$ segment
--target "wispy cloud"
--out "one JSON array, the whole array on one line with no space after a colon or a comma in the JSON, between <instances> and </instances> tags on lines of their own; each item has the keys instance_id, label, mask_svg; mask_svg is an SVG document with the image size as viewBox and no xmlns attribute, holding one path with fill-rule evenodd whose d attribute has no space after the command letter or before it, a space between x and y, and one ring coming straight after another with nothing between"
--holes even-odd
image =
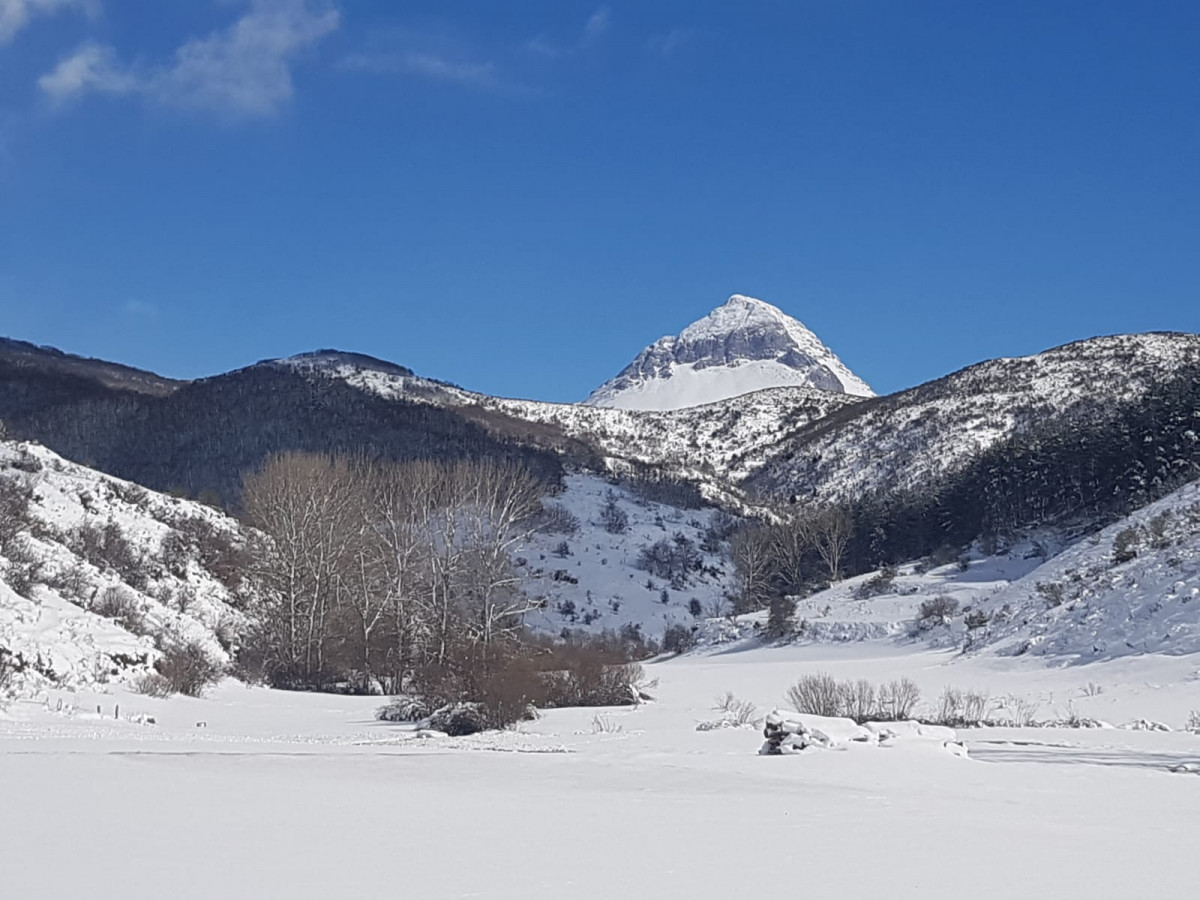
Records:
<instances>
[{"instance_id":1,"label":"wispy cloud","mask_svg":"<svg viewBox=\"0 0 1200 900\"><path fill-rule=\"evenodd\" d=\"M590 16L585 24L584 35L584 42L594 42L608 32L611 26L611 14L608 7L604 6L598 9Z\"/></svg>"},{"instance_id":2,"label":"wispy cloud","mask_svg":"<svg viewBox=\"0 0 1200 900\"><path fill-rule=\"evenodd\" d=\"M538 35L526 42L526 49L534 53L550 58L557 58L577 53L594 44L606 35L612 28L612 19L610 9L606 6L601 6L589 16L584 25L582 33L578 38L564 42L555 41L543 35Z\"/></svg>"},{"instance_id":3,"label":"wispy cloud","mask_svg":"<svg viewBox=\"0 0 1200 900\"><path fill-rule=\"evenodd\" d=\"M120 62L113 48L92 43L85 44L39 79L39 87L53 101L60 104L90 92L116 96L140 95L162 106L194 109L242 117L270 115L293 96L292 66L295 56L336 30L340 24L340 12L322 0L251 0L249 10L226 29L190 40L178 47L170 64L145 66Z\"/></svg>"},{"instance_id":4,"label":"wispy cloud","mask_svg":"<svg viewBox=\"0 0 1200 900\"><path fill-rule=\"evenodd\" d=\"M99 0L0 0L0 45L10 43L21 30L36 16L50 15L65 10L74 10L93 16L98 15L100 10Z\"/></svg>"},{"instance_id":5,"label":"wispy cloud","mask_svg":"<svg viewBox=\"0 0 1200 900\"><path fill-rule=\"evenodd\" d=\"M665 57L670 57L680 47L689 41L692 36L692 32L686 29L676 27L665 33L651 37L648 42L648 48L653 53Z\"/></svg>"},{"instance_id":6,"label":"wispy cloud","mask_svg":"<svg viewBox=\"0 0 1200 900\"><path fill-rule=\"evenodd\" d=\"M404 50L400 51L364 52L352 54L344 59L342 64L344 68L379 74L395 74L410 75L431 80L480 87L497 86L498 82L495 64L456 58L429 51Z\"/></svg>"}]
</instances>

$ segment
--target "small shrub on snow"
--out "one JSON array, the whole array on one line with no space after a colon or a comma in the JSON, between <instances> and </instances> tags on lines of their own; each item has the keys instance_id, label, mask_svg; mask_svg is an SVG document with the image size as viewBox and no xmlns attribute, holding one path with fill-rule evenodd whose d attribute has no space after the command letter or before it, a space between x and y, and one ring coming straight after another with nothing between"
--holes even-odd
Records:
<instances>
[{"instance_id":1,"label":"small shrub on snow","mask_svg":"<svg viewBox=\"0 0 1200 900\"><path fill-rule=\"evenodd\" d=\"M413 696L396 696L375 712L376 719L380 721L397 722L418 722L427 718L432 714L428 703L424 698Z\"/></svg>"},{"instance_id":2,"label":"small shrub on snow","mask_svg":"<svg viewBox=\"0 0 1200 900\"><path fill-rule=\"evenodd\" d=\"M132 684L133 690L140 694L162 699L172 696L174 692L170 681L164 676L158 672L148 672L138 677Z\"/></svg>"},{"instance_id":3,"label":"small shrub on snow","mask_svg":"<svg viewBox=\"0 0 1200 900\"><path fill-rule=\"evenodd\" d=\"M1195 734L1200 734L1200 710L1194 710L1189 713L1189 717L1185 726L1185 731Z\"/></svg>"},{"instance_id":4,"label":"small shrub on snow","mask_svg":"<svg viewBox=\"0 0 1200 900\"><path fill-rule=\"evenodd\" d=\"M155 665L157 672L165 678L173 692L180 693L193 697L200 697L207 688L221 678L223 670L219 663L212 659L199 645L193 643L167 650Z\"/></svg>"},{"instance_id":5,"label":"small shrub on snow","mask_svg":"<svg viewBox=\"0 0 1200 900\"><path fill-rule=\"evenodd\" d=\"M1141 536L1139 530L1132 525L1123 529L1115 536L1113 547L1113 562L1119 564L1130 561L1137 556Z\"/></svg>"},{"instance_id":6,"label":"small shrub on snow","mask_svg":"<svg viewBox=\"0 0 1200 900\"><path fill-rule=\"evenodd\" d=\"M917 622L920 629L925 630L936 626L949 624L950 621L958 611L959 605L957 600L945 594L939 594L921 603L918 610Z\"/></svg>"},{"instance_id":7,"label":"small shrub on snow","mask_svg":"<svg viewBox=\"0 0 1200 900\"><path fill-rule=\"evenodd\" d=\"M622 725L613 721L611 718L597 714L592 721L592 734L604 734L619 733L623 731Z\"/></svg>"},{"instance_id":8,"label":"small shrub on snow","mask_svg":"<svg viewBox=\"0 0 1200 900\"><path fill-rule=\"evenodd\" d=\"M969 630L975 630L986 627L989 623L990 619L987 613L981 609L977 608L970 611L964 618L964 625Z\"/></svg>"},{"instance_id":9,"label":"small shrub on snow","mask_svg":"<svg viewBox=\"0 0 1200 900\"><path fill-rule=\"evenodd\" d=\"M787 700L798 713L825 716L840 716L843 710L842 701L843 694L839 683L831 676L825 673L818 673L803 676L787 691Z\"/></svg>"},{"instance_id":10,"label":"small shrub on snow","mask_svg":"<svg viewBox=\"0 0 1200 900\"><path fill-rule=\"evenodd\" d=\"M42 555L25 535L18 535L15 539L11 540L4 549L8 560L8 565L4 572L4 577L10 588L19 595L28 598L33 587L44 580L45 561Z\"/></svg>"},{"instance_id":11,"label":"small shrub on snow","mask_svg":"<svg viewBox=\"0 0 1200 900\"><path fill-rule=\"evenodd\" d=\"M665 631L662 641L662 648L664 652L675 653L685 653L695 645L695 636L692 630L685 625L677 624L671 626Z\"/></svg>"},{"instance_id":12,"label":"small shrub on snow","mask_svg":"<svg viewBox=\"0 0 1200 900\"><path fill-rule=\"evenodd\" d=\"M964 691L947 686L939 698L937 707L931 720L932 724L956 727L979 725L987 720L992 707L990 695L985 692Z\"/></svg>"},{"instance_id":13,"label":"small shrub on snow","mask_svg":"<svg viewBox=\"0 0 1200 900\"><path fill-rule=\"evenodd\" d=\"M607 532L614 534L625 534L629 529L629 520L628 515L618 504L617 495L610 489L606 495L604 504L601 509L600 514L601 523Z\"/></svg>"},{"instance_id":14,"label":"small shrub on snow","mask_svg":"<svg viewBox=\"0 0 1200 900\"><path fill-rule=\"evenodd\" d=\"M1042 596L1050 607L1056 607L1061 605L1065 600L1065 589L1063 584L1055 582L1037 582L1036 587L1038 594Z\"/></svg>"},{"instance_id":15,"label":"small shrub on snow","mask_svg":"<svg viewBox=\"0 0 1200 900\"><path fill-rule=\"evenodd\" d=\"M20 533L29 529L32 523L30 508L34 491L24 478L0 476L0 551L6 551L10 542Z\"/></svg>"},{"instance_id":16,"label":"small shrub on snow","mask_svg":"<svg viewBox=\"0 0 1200 900\"><path fill-rule=\"evenodd\" d=\"M633 705L638 700L638 685L643 680L644 672L641 666L635 663L619 665L608 665L593 659L583 658L571 663L568 668L544 673L547 705L553 707L587 707Z\"/></svg>"},{"instance_id":17,"label":"small shrub on snow","mask_svg":"<svg viewBox=\"0 0 1200 900\"><path fill-rule=\"evenodd\" d=\"M451 736L465 736L478 733L487 729L487 720L478 703L459 703L445 705L433 712L429 719L429 727L434 730L443 732Z\"/></svg>"},{"instance_id":18,"label":"small shrub on snow","mask_svg":"<svg viewBox=\"0 0 1200 900\"><path fill-rule=\"evenodd\" d=\"M892 566L885 566L876 574L858 586L854 592L856 599L865 600L891 591L894 581L898 574L896 567Z\"/></svg>"},{"instance_id":19,"label":"small shrub on snow","mask_svg":"<svg viewBox=\"0 0 1200 900\"><path fill-rule=\"evenodd\" d=\"M878 692L879 719L897 721L910 719L920 699L921 693L919 687L911 679L901 678L881 685Z\"/></svg>"},{"instance_id":20,"label":"small shrub on snow","mask_svg":"<svg viewBox=\"0 0 1200 900\"><path fill-rule=\"evenodd\" d=\"M560 504L547 504L544 508L540 523L540 530L548 534L574 535L579 531L580 521L576 515Z\"/></svg>"}]
</instances>

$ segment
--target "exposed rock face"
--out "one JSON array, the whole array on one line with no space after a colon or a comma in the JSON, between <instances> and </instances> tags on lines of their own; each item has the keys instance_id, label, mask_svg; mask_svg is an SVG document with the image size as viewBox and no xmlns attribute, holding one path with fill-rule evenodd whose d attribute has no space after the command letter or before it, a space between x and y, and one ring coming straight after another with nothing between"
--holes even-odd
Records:
<instances>
[{"instance_id":1,"label":"exposed rock face","mask_svg":"<svg viewBox=\"0 0 1200 900\"><path fill-rule=\"evenodd\" d=\"M665 337L646 348L626 369L587 398L586 404L631 409L665 410L705 404L771 387L802 386L859 396L874 396L870 388L854 374L802 323L763 301L736 294L728 302L675 336Z\"/></svg>"}]
</instances>

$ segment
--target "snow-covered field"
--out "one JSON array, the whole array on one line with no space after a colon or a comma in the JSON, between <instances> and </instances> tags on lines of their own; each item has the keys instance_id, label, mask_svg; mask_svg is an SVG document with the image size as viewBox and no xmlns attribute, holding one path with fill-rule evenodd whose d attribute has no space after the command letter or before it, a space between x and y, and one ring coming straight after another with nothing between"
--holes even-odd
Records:
<instances>
[{"instance_id":1,"label":"snow-covered field","mask_svg":"<svg viewBox=\"0 0 1200 900\"><path fill-rule=\"evenodd\" d=\"M374 722L376 699L281 693L227 682L204 699L154 700L113 688L111 693L51 693L38 703L13 703L0 717L0 870L5 897L88 898L682 897L727 898L775 893L849 897L1094 897L1190 896L1197 880L1193 850L1200 819L1200 779L1185 769L1200 762L1200 735L1182 732L1189 710L1200 707L1200 657L1131 657L1079 667L1048 668L1044 659L978 657L866 642L710 653L650 664L656 701L633 709L552 711L512 732L457 739L416 737L408 727ZM719 718L713 699L729 690L768 712L799 674L822 670L844 679L912 677L930 699L948 685L1035 696L1049 709L1074 704L1080 712L1118 725L1146 717L1176 730L971 729L960 731L967 758L937 740L903 734L886 746L855 742L778 757L758 756L761 734L752 727L697 730L697 724Z\"/></svg>"}]
</instances>

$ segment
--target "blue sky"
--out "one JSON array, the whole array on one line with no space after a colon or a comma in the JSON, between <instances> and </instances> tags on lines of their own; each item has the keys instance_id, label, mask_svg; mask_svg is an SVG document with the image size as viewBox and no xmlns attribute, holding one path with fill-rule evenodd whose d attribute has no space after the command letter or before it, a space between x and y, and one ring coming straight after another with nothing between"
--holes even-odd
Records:
<instances>
[{"instance_id":1,"label":"blue sky","mask_svg":"<svg viewBox=\"0 0 1200 900\"><path fill-rule=\"evenodd\" d=\"M853 0L706 2L699 0L408 2L396 0L0 0L0 333L190 378L322 346L361 351L490 393L574 401L623 367L645 344L698 318L736 291L762 297L801 319L879 391L897 390L991 356L1024 354L1099 333L1200 328L1200 3Z\"/></svg>"}]
</instances>

